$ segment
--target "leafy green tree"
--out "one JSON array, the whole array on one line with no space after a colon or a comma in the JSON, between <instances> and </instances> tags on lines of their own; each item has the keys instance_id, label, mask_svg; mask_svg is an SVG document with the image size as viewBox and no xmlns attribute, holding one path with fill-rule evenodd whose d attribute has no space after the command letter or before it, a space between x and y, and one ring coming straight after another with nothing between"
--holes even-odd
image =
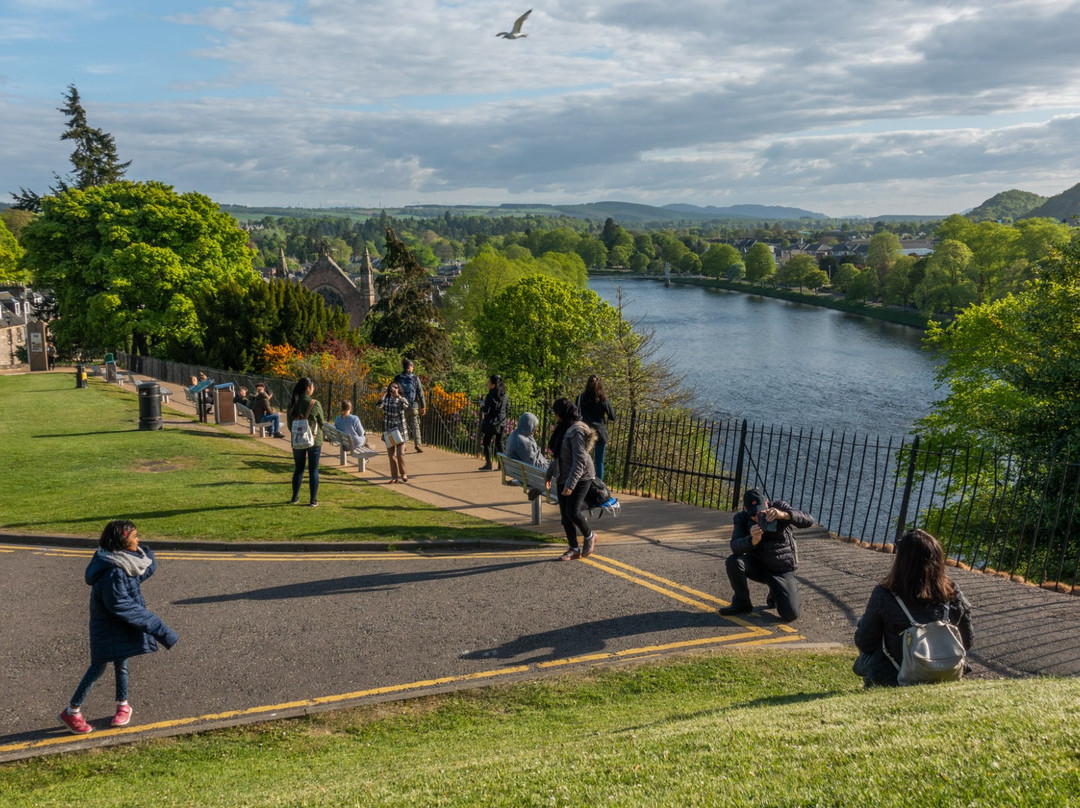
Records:
<instances>
[{"instance_id":1,"label":"leafy green tree","mask_svg":"<svg viewBox=\"0 0 1080 808\"><path fill-rule=\"evenodd\" d=\"M943 361L936 370L938 380L949 393L921 423L934 434L970 440L993 449L1052 453L1054 457L1074 458L1080 450L1080 378L1080 245L1070 244L1059 259L1037 270L1033 281L1021 291L998 300L968 307L948 327L930 326L926 342L939 351Z\"/></svg>"},{"instance_id":2,"label":"leafy green tree","mask_svg":"<svg viewBox=\"0 0 1080 808\"><path fill-rule=\"evenodd\" d=\"M6 284L21 283L28 283L31 275L25 270L19 268L18 264L23 255L23 250L12 233L8 229L4 221L0 219L0 283Z\"/></svg>"},{"instance_id":3,"label":"leafy green tree","mask_svg":"<svg viewBox=\"0 0 1080 808\"><path fill-rule=\"evenodd\" d=\"M743 266L743 259L738 250L729 243L712 244L701 257L702 271L707 277L718 278L728 278L733 268Z\"/></svg>"},{"instance_id":4,"label":"leafy green tree","mask_svg":"<svg viewBox=\"0 0 1080 808\"><path fill-rule=\"evenodd\" d=\"M581 257L587 267L604 267L608 260L608 250L603 241L589 234L582 234L574 251Z\"/></svg>"},{"instance_id":5,"label":"leafy green tree","mask_svg":"<svg viewBox=\"0 0 1080 808\"><path fill-rule=\"evenodd\" d=\"M675 265L680 273L691 275L697 275L701 273L702 266L700 257L689 249L685 249L678 261Z\"/></svg>"},{"instance_id":6,"label":"leafy green tree","mask_svg":"<svg viewBox=\"0 0 1080 808\"><path fill-rule=\"evenodd\" d=\"M379 298L369 315L371 340L377 347L398 349L422 358L430 371L437 372L449 366L451 358L449 341L438 309L433 301L430 277L401 240L388 228L386 232L386 247L382 263L382 273L375 279Z\"/></svg>"},{"instance_id":7,"label":"leafy green tree","mask_svg":"<svg viewBox=\"0 0 1080 808\"><path fill-rule=\"evenodd\" d=\"M210 292L232 279L244 284L254 277L246 233L210 199L197 193L178 194L166 184L122 182L84 189L73 188L43 200L43 212L23 230L24 261L40 287L52 290L57 301L59 318L53 329L60 344L77 348L128 347L141 354L167 355L172 346L198 340L200 324L193 302L196 297Z\"/></svg>"},{"instance_id":8,"label":"leafy green tree","mask_svg":"<svg viewBox=\"0 0 1080 808\"><path fill-rule=\"evenodd\" d=\"M13 236L18 240L22 229L35 217L33 212L12 207L0 211L0 219L6 226Z\"/></svg>"},{"instance_id":9,"label":"leafy green tree","mask_svg":"<svg viewBox=\"0 0 1080 808\"><path fill-rule=\"evenodd\" d=\"M832 278L831 285L833 289L839 292L846 293L852 281L858 273L857 267L851 263L841 263L834 272Z\"/></svg>"},{"instance_id":10,"label":"leafy green tree","mask_svg":"<svg viewBox=\"0 0 1080 808\"><path fill-rule=\"evenodd\" d=\"M896 259L892 269L886 277L882 285L882 296L885 303L907 307L913 300L914 289L921 278L915 270L917 258L907 255L902 255Z\"/></svg>"},{"instance_id":11,"label":"leafy green tree","mask_svg":"<svg viewBox=\"0 0 1080 808\"><path fill-rule=\"evenodd\" d=\"M812 256L805 254L800 254L794 256L782 265L777 272L777 282L788 287L797 286L801 288L807 284L807 279L812 272L818 271L817 261Z\"/></svg>"},{"instance_id":12,"label":"leafy green tree","mask_svg":"<svg viewBox=\"0 0 1080 808\"><path fill-rule=\"evenodd\" d=\"M883 231L872 236L869 243L867 260L868 264L876 273L879 283L884 281L885 277L892 269L894 264L902 253L901 243L898 237L893 232Z\"/></svg>"},{"instance_id":13,"label":"leafy green tree","mask_svg":"<svg viewBox=\"0 0 1080 808\"><path fill-rule=\"evenodd\" d=\"M512 285L485 307L476 325L479 355L489 369L532 386L548 397L570 392L568 386L571 380L579 376L591 346L614 333L618 317L614 309L591 290L577 288L571 284L542 275L531 275Z\"/></svg>"},{"instance_id":14,"label":"leafy green tree","mask_svg":"<svg viewBox=\"0 0 1080 808\"><path fill-rule=\"evenodd\" d=\"M827 273L818 267L807 272L803 278L803 286L811 290L816 290L829 285L829 278Z\"/></svg>"},{"instance_id":15,"label":"leafy green tree","mask_svg":"<svg viewBox=\"0 0 1080 808\"><path fill-rule=\"evenodd\" d=\"M746 271L746 279L751 282L758 283L774 275L776 271L776 266L773 251L767 244L759 242L751 247L747 253L745 261Z\"/></svg>"},{"instance_id":16,"label":"leafy green tree","mask_svg":"<svg viewBox=\"0 0 1080 808\"><path fill-rule=\"evenodd\" d=\"M864 302L873 298L876 293L878 285L876 272L868 267L857 272L848 285L845 295L845 300L856 302Z\"/></svg>"},{"instance_id":17,"label":"leafy green tree","mask_svg":"<svg viewBox=\"0 0 1080 808\"><path fill-rule=\"evenodd\" d=\"M655 258L655 246L652 238L649 234L640 233L633 236L633 245L634 253L642 255L648 260Z\"/></svg>"},{"instance_id":18,"label":"leafy green tree","mask_svg":"<svg viewBox=\"0 0 1080 808\"><path fill-rule=\"evenodd\" d=\"M972 264L973 254L966 244L954 239L946 239L939 244L932 255L927 258L925 274L912 291L912 299L922 312L929 314L935 312L952 313L972 303L977 295L974 284L968 276L968 267Z\"/></svg>"}]
</instances>

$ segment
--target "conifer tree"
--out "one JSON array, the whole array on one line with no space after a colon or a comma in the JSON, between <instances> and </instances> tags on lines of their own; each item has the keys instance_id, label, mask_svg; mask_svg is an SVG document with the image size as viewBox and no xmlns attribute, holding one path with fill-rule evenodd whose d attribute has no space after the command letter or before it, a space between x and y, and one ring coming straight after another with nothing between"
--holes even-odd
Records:
<instances>
[{"instance_id":1,"label":"conifer tree","mask_svg":"<svg viewBox=\"0 0 1080 808\"><path fill-rule=\"evenodd\" d=\"M425 366L435 372L449 366L450 354L449 341L444 329L439 311L433 299L431 282L427 272L389 226L386 231L386 247L382 262L382 273L376 279L378 300L369 315L371 342L380 347L405 351L423 359Z\"/></svg>"}]
</instances>

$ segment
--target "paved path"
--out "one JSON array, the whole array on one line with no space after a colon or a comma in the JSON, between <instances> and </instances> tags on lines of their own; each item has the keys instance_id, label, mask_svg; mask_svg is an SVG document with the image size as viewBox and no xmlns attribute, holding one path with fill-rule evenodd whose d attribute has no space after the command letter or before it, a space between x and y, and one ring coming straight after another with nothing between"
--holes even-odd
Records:
<instances>
[{"instance_id":1,"label":"paved path","mask_svg":"<svg viewBox=\"0 0 1080 808\"><path fill-rule=\"evenodd\" d=\"M715 611L731 594L723 572L731 514L625 496L621 517L596 521L600 541L594 558L569 564L553 561L562 548L553 545L466 552L444 551L208 552L198 547L159 550L159 573L144 586L148 601L182 636L175 649L132 660L133 725L120 731L106 728L111 708L111 671L99 682L84 709L99 729L88 739L61 733L55 717L86 666L86 589L80 582L91 549L0 541L0 564L5 582L0 601L0 759L294 714L337 706L545 675L576 666L634 661L662 654L774 645L847 644L871 589L890 565L890 556L833 540L821 528L801 532L799 575L804 595L804 618L788 626L761 609L743 619L721 618ZM1080 599L956 569L952 574L975 605L976 675L1080 674ZM499 485L499 475L477 471L478 460L427 449L407 456L412 484L394 488L432 504L527 528L530 506L519 490ZM557 511L548 506L540 532L558 534ZM370 464L367 476L378 481L387 467L383 457Z\"/></svg>"}]
</instances>

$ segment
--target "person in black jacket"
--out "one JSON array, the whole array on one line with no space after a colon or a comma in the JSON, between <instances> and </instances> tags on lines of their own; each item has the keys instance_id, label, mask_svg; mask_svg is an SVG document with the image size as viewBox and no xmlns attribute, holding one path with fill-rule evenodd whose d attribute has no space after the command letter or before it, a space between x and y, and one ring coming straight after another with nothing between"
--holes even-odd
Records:
<instances>
[{"instance_id":1,"label":"person in black jacket","mask_svg":"<svg viewBox=\"0 0 1080 808\"><path fill-rule=\"evenodd\" d=\"M901 598L916 622L925 623L944 619L958 627L965 650L969 650L973 642L973 631L971 621L971 605L946 572L944 551L935 537L920 528L905 533L896 544L894 561L890 573L873 589L865 612L858 622L854 640L861 653L854 670L863 677L866 685L897 686L899 665L903 658L901 635L911 624L896 599Z\"/></svg>"},{"instance_id":2,"label":"person in black jacket","mask_svg":"<svg viewBox=\"0 0 1080 808\"><path fill-rule=\"evenodd\" d=\"M616 418L614 409L604 390L600 378L594 374L588 378L585 389L578 398L577 404L582 420L596 432L596 442L593 449L594 464L597 478L604 479L604 464L608 435L606 421L614 422Z\"/></svg>"},{"instance_id":3,"label":"person in black jacket","mask_svg":"<svg viewBox=\"0 0 1080 808\"><path fill-rule=\"evenodd\" d=\"M775 607L782 620L792 621L798 618L800 611L800 596L794 572L797 567L797 552L793 530L811 527L814 523L814 518L783 501L770 502L759 489L751 489L745 492L743 509L733 516L734 528L730 544L732 553L726 560L726 571L734 593L730 605L719 610L721 615L736 615L753 611L747 579L768 585L769 593L766 603L767 608Z\"/></svg>"},{"instance_id":4,"label":"person in black jacket","mask_svg":"<svg viewBox=\"0 0 1080 808\"><path fill-rule=\"evenodd\" d=\"M485 463L479 470L493 470L493 456L503 451L504 430L508 415L508 396L503 378L497 374L491 374L488 383L488 391L480 410L480 431L482 435L482 446ZM494 442L494 454L491 448Z\"/></svg>"}]
</instances>

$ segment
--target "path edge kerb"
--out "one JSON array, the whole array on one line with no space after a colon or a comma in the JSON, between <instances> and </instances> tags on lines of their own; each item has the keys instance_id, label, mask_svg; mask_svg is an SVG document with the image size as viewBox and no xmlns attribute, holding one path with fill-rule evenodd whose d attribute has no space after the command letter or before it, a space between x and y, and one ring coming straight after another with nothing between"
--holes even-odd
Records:
<instances>
[{"instance_id":1,"label":"path edge kerb","mask_svg":"<svg viewBox=\"0 0 1080 808\"><path fill-rule=\"evenodd\" d=\"M242 553L275 552L317 553L380 551L418 551L431 549L456 551L536 549L553 547L552 542L490 539L438 540L420 541L320 542L272 542L268 541L232 542L187 540L154 539L146 544L156 550L227 552ZM98 538L69 535L21 534L0 531L0 542L24 546L58 547L81 549L96 549L99 545Z\"/></svg>"}]
</instances>

